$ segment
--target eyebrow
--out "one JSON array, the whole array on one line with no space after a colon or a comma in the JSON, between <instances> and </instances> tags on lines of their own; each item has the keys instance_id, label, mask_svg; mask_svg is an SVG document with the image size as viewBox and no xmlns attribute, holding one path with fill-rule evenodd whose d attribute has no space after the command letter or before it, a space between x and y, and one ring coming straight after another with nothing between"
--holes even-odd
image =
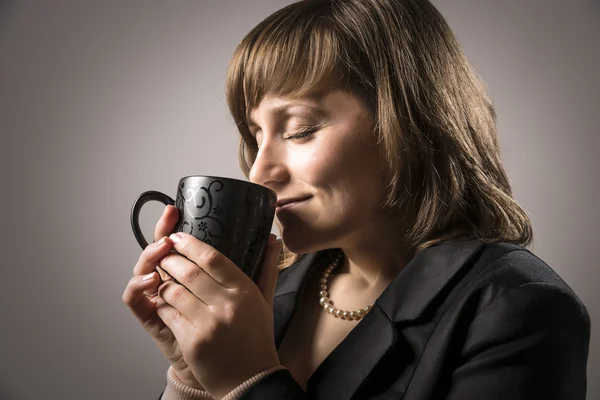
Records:
<instances>
[{"instance_id":1,"label":"eyebrow","mask_svg":"<svg viewBox=\"0 0 600 400\"><path fill-rule=\"evenodd\" d=\"M309 110L309 112L315 113L319 116L325 116L324 112L320 109L314 106L306 104L287 104L278 106L268 110L267 113L273 116L279 117L284 114L297 114L295 113L291 113L289 109L296 108L305 108ZM246 123L250 126L258 126L251 118L250 114L246 114Z\"/></svg>"}]
</instances>

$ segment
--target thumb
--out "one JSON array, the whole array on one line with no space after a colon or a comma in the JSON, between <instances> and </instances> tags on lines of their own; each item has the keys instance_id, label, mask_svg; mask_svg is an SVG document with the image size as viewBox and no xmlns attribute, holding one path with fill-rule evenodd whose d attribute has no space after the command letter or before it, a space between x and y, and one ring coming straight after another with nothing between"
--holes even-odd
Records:
<instances>
[{"instance_id":1,"label":"thumb","mask_svg":"<svg viewBox=\"0 0 600 400\"><path fill-rule=\"evenodd\" d=\"M275 234L270 234L268 242L260 272L258 277L256 283L268 304L272 307L275 288L278 276L277 263L278 256L282 248L281 240L277 240Z\"/></svg>"}]
</instances>

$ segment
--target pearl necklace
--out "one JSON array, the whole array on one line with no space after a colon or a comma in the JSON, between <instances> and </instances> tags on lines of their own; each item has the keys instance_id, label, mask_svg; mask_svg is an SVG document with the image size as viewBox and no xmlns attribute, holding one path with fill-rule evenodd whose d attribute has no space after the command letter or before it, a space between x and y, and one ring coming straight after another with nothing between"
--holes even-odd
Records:
<instances>
[{"instance_id":1,"label":"pearl necklace","mask_svg":"<svg viewBox=\"0 0 600 400\"><path fill-rule=\"evenodd\" d=\"M348 320L360 320L368 313L372 306L368 306L363 309L361 309L354 311L347 311L339 309L333 306L333 303L329 297L327 289L327 280L332 271L341 264L342 254L339 254L327 268L325 268L320 279L320 305L330 314L338 318Z\"/></svg>"}]
</instances>

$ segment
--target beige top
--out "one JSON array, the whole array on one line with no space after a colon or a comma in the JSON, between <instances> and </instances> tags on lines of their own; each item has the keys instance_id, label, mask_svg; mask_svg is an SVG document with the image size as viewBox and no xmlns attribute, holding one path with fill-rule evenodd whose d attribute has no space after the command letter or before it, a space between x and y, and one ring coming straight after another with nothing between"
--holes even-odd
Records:
<instances>
[{"instance_id":1,"label":"beige top","mask_svg":"<svg viewBox=\"0 0 600 400\"><path fill-rule=\"evenodd\" d=\"M161 400L215 400L206 391L193 388L184 384L176 378L171 366L168 368L167 375L167 384ZM255 384L263 378L274 372L278 371L286 368L280 364L279 366L272 367L255 375L241 384L221 399L224 400L237 400Z\"/></svg>"}]
</instances>

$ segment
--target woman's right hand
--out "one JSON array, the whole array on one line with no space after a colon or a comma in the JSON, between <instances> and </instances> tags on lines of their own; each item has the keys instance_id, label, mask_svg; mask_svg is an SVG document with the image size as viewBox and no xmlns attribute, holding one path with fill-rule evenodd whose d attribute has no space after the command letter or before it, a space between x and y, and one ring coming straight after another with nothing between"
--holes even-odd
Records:
<instances>
[{"instance_id":1,"label":"woman's right hand","mask_svg":"<svg viewBox=\"0 0 600 400\"><path fill-rule=\"evenodd\" d=\"M156 225L154 236L155 243L150 244L143 250L133 271L134 275L130 280L123 294L123 300L140 322L143 327L150 335L161 351L169 361L178 379L186 385L199 389L204 390L192 373L183 357L178 344L171 330L165 325L156 312L158 296L146 296L156 293L162 279L169 276L162 270L162 278L154 270L162 258L171 252L173 244L167 236L173 231L179 216L178 208L171 206L166 206L163 214ZM154 271L149 275L141 275L146 271ZM144 281L144 277L150 277Z\"/></svg>"}]
</instances>

